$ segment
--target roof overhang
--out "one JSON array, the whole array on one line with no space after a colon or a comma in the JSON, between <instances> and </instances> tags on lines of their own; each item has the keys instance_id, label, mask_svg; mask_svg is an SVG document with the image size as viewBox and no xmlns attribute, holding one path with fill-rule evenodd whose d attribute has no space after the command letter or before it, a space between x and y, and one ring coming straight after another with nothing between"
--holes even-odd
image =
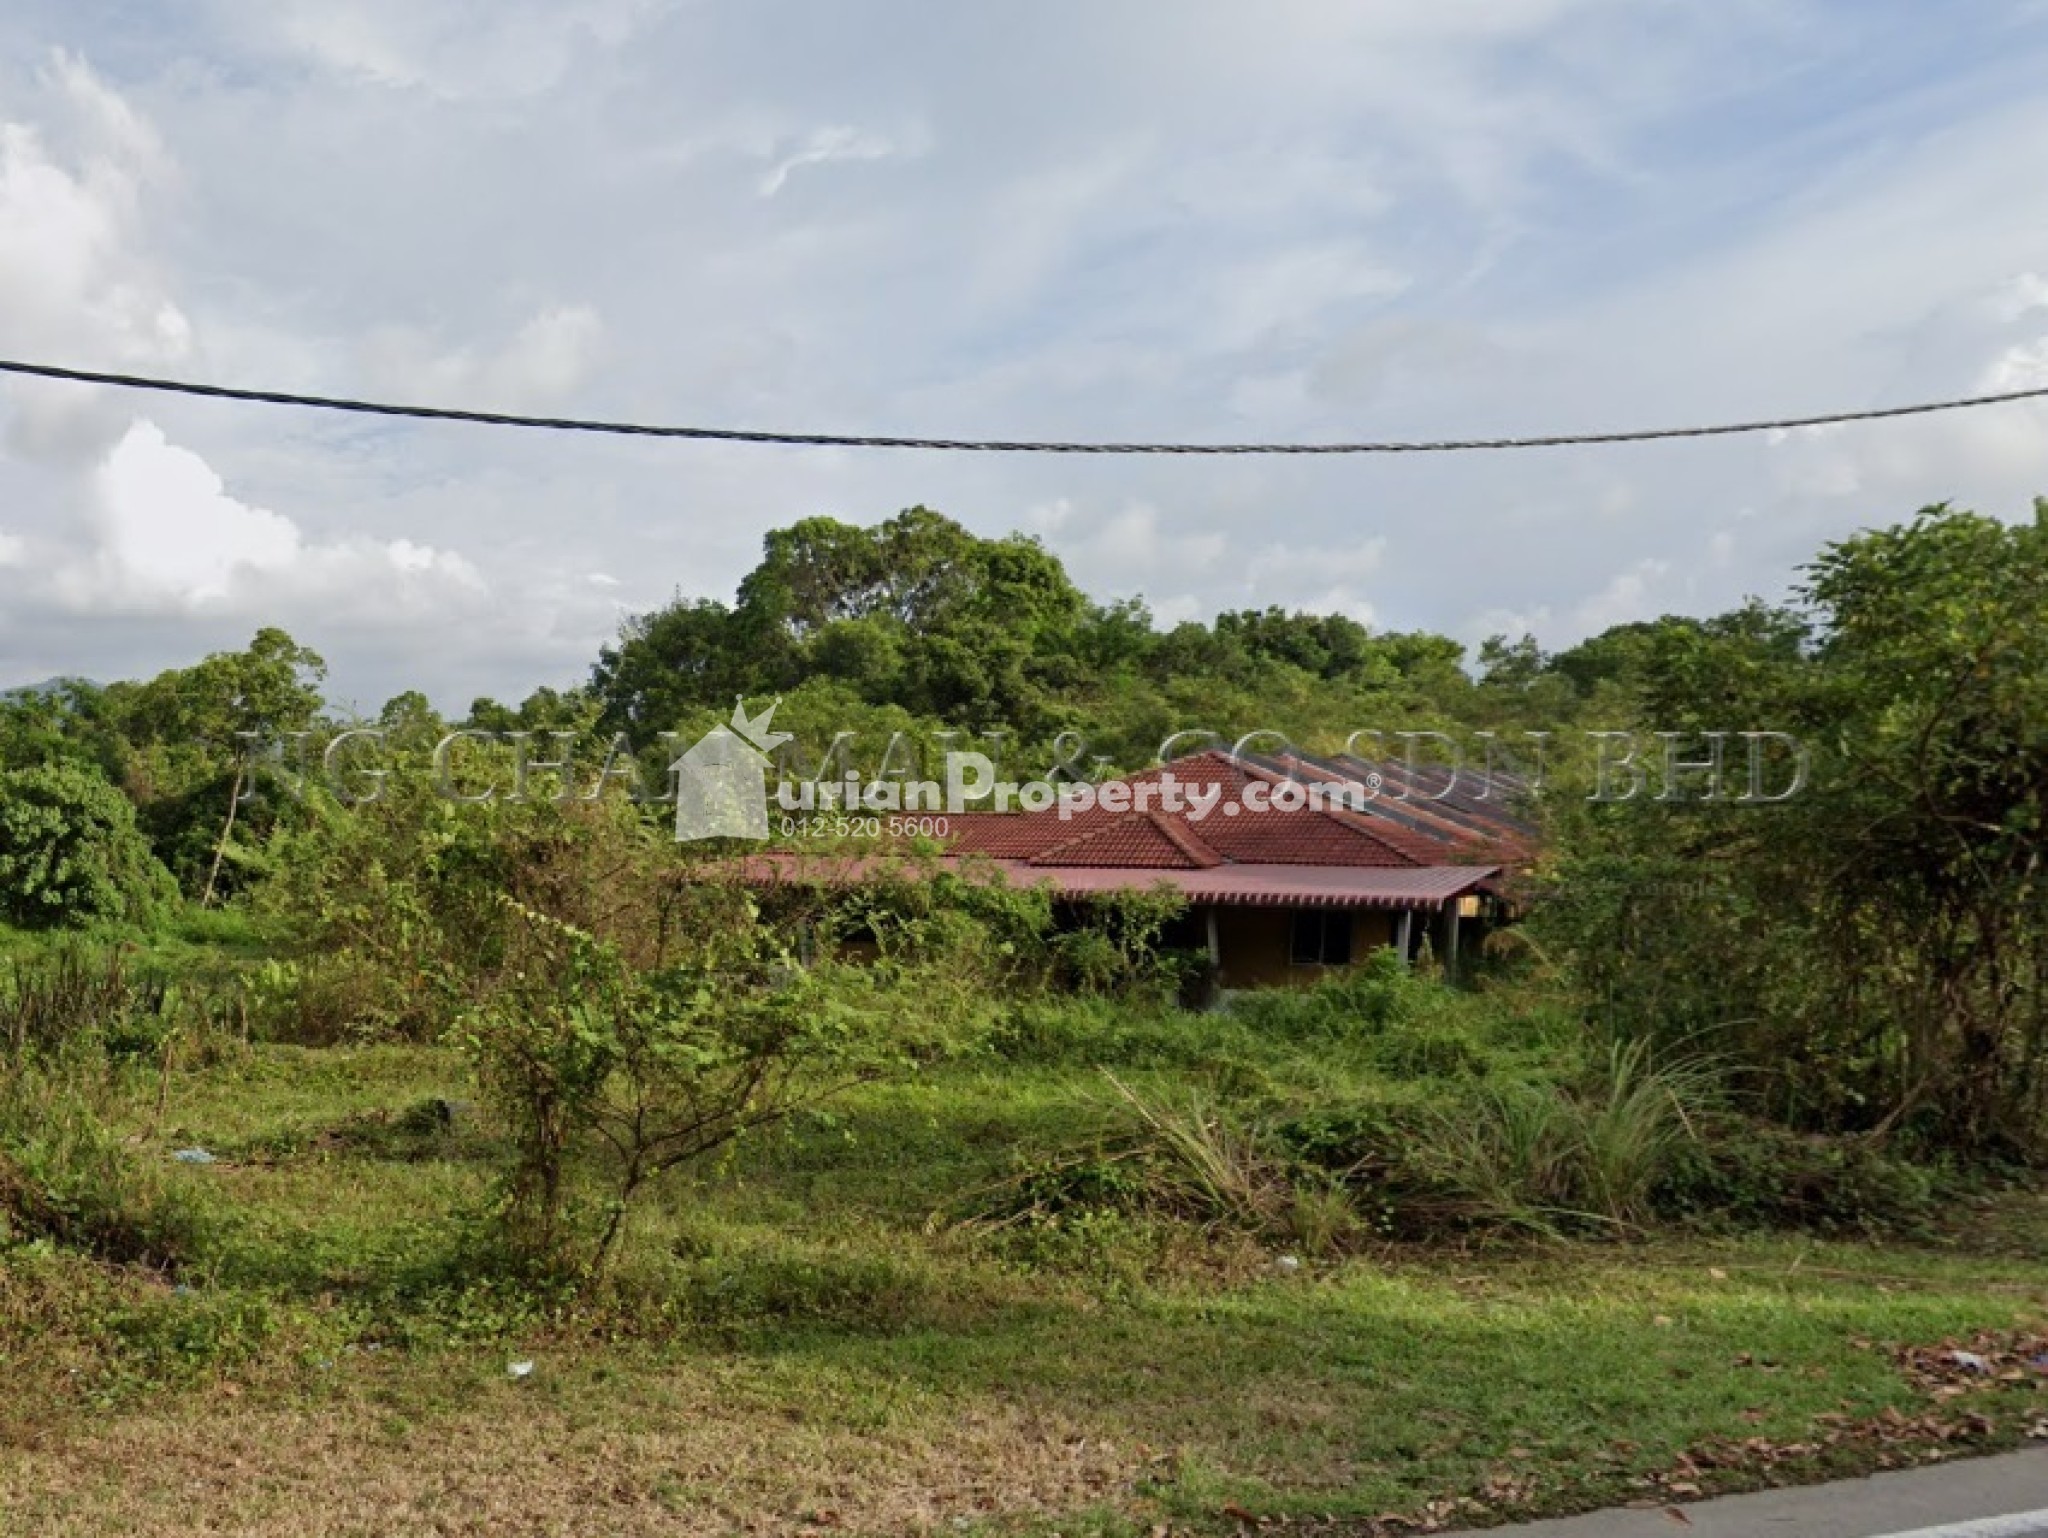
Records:
<instances>
[{"instance_id":1,"label":"roof overhang","mask_svg":"<svg viewBox=\"0 0 2048 1538\"><path fill-rule=\"evenodd\" d=\"M1132 892L1174 891L1191 903L1232 906L1313 907L1388 909L1438 908L1472 892L1490 891L1501 867L1476 865L1399 868L1234 864L1196 870L1093 867L1039 867L1017 860L943 858L921 862L865 857L842 858L768 852L742 861L744 879L759 885L850 885L892 872L912 879L929 868L1025 888L1048 888L1058 897L1082 899Z\"/></svg>"}]
</instances>

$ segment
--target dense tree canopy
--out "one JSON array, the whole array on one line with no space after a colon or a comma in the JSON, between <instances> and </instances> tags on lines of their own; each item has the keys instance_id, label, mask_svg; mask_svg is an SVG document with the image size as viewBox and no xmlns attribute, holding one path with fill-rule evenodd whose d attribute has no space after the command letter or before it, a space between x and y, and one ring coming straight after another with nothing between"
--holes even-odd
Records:
<instances>
[{"instance_id":1,"label":"dense tree canopy","mask_svg":"<svg viewBox=\"0 0 2048 1538\"><path fill-rule=\"evenodd\" d=\"M645 741L730 708L731 700L831 686L824 696L855 711L898 710L933 729L1002 730L1020 744L1047 745L1061 732L1080 731L1096 751L1121 766L1141 764L1168 734L1193 726L1349 732L1387 719L1439 715L1470 693L1461 644L1439 635L1380 635L1348 617L1250 609L1159 631L1141 600L1093 601L1077 589L1056 557L1025 536L988 540L921 506L868 529L818 517L768 535L762 562L740 584L735 604L687 598L629 622L617 643L604 649L592 675L602 727Z\"/></svg>"}]
</instances>

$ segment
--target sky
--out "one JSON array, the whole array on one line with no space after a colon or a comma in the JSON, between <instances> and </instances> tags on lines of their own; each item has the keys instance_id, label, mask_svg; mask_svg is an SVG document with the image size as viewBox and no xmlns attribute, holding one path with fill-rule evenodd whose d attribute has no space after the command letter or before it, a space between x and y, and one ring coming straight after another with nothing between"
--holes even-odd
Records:
<instances>
[{"instance_id":1,"label":"sky","mask_svg":"<svg viewBox=\"0 0 2048 1538\"><path fill-rule=\"evenodd\" d=\"M2041 0L1457 0L1036 0L1028 6L861 0L11 0L0 12L0 357L311 393L694 425L935 436L1282 441L1572 432L1824 413L2048 383L2048 4ZM681 596L729 598L771 529L816 514L867 524L923 503L984 534L1034 533L1097 598L1143 596L1161 624L1271 604L1479 640L1528 632L1555 649L1618 622L1782 597L1820 545L1944 500L2016 520L2048 486L2048 405L1699 443L1376 460L968 457L583 438L218 404L25 380L0 383L0 687L61 675L145 677L281 625L329 660L331 700L366 711L412 687L446 709L578 682L624 618Z\"/></svg>"}]
</instances>

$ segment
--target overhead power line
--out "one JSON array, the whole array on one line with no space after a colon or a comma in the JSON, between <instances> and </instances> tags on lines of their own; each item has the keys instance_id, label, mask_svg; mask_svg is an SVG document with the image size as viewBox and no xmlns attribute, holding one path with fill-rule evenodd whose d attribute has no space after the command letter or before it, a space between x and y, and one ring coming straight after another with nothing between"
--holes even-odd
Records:
<instances>
[{"instance_id":1,"label":"overhead power line","mask_svg":"<svg viewBox=\"0 0 2048 1538\"><path fill-rule=\"evenodd\" d=\"M1892 407L1710 425L1510 437L1285 443L1261 442L1223 443L962 439L714 428L536 416L460 408L410 405L215 385L0 359L0 373L209 399L294 407L415 420L455 422L559 432L770 445L972 453L1193 456L1210 455L1388 455L1536 449L1722 437L1914 417L2048 398L2048 386Z\"/></svg>"}]
</instances>

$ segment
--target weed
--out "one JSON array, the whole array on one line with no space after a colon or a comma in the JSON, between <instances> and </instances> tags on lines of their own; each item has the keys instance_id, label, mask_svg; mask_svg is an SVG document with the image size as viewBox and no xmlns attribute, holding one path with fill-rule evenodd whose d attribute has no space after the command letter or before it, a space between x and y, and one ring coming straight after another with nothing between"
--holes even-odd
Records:
<instances>
[{"instance_id":1,"label":"weed","mask_svg":"<svg viewBox=\"0 0 2048 1538\"><path fill-rule=\"evenodd\" d=\"M1478 1096L1431 1118L1432 1136L1417 1152L1418 1166L1468 1203L1473 1220L1553 1232L1559 1223L1639 1228L1653 1217L1652 1194L1671 1169L1681 1147L1697 1135L1698 1117L1710 1101L1715 1081L1708 1067L1695 1062L1654 1065L1644 1043L1615 1044L1598 1075L1576 1090L1557 1085L1513 1085Z\"/></svg>"},{"instance_id":2,"label":"weed","mask_svg":"<svg viewBox=\"0 0 2048 1538\"><path fill-rule=\"evenodd\" d=\"M203 1252L215 1225L198 1191L163 1167L146 1162L92 1108L93 1091L75 1075L51 1070L18 1072L0 1083L0 1216L20 1236L45 1239L116 1262L175 1269Z\"/></svg>"}]
</instances>

